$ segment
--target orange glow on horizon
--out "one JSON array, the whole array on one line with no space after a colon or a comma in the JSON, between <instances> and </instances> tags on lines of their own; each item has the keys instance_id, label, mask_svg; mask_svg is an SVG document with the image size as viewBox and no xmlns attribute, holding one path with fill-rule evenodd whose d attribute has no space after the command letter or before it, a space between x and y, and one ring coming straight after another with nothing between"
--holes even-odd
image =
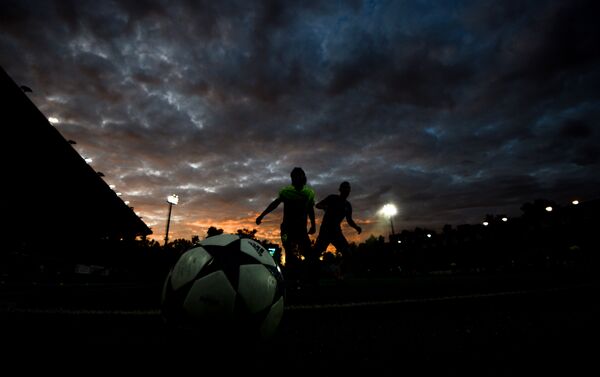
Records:
<instances>
[{"instance_id":1,"label":"orange glow on horizon","mask_svg":"<svg viewBox=\"0 0 600 377\"><path fill-rule=\"evenodd\" d=\"M193 220L182 220L175 218L171 218L169 233L169 239L171 242L177 239L183 239L190 240L194 236L198 236L201 240L206 238L207 231L212 225L218 229L223 229L224 233L231 234L236 234L238 229L247 229L251 231L256 228L256 238L261 241L267 240L270 243L278 244L281 248L280 229L281 216L278 213L271 216L266 216L261 224L257 225L254 221L260 212L249 212L246 217L225 220L212 218L205 218ZM342 230L349 243L360 243L370 235L368 229L377 224L377 221L369 219L365 220L355 218L355 221L363 228L363 232L359 235L353 228L349 227L347 223L342 223ZM158 215L158 223L153 224L149 224L154 232L146 238L154 240L162 244L164 243L166 221L165 223ZM312 241L316 241L318 234L322 214L316 213L317 232L309 236ZM337 253L333 245L329 245L326 251L335 254ZM177 218L182 218L182 215L178 215ZM150 211L144 211L145 214Z\"/></svg>"},{"instance_id":2,"label":"orange glow on horizon","mask_svg":"<svg viewBox=\"0 0 600 377\"><path fill-rule=\"evenodd\" d=\"M171 220L169 235L169 240L182 239L190 239L195 235L199 236L201 240L205 238L209 228L213 226L219 229L223 229L224 233L235 234L240 229L257 230L256 237L260 240L266 240L272 243L280 244L280 234L279 223L280 219L276 218L271 219L265 218L260 226L256 224L255 220L259 213L250 213L247 217L233 220L227 220L207 219L188 221L177 221ZM164 242L165 232L163 228L164 224L158 224L158 229L153 228L153 233L147 237L153 239L159 242Z\"/></svg>"}]
</instances>

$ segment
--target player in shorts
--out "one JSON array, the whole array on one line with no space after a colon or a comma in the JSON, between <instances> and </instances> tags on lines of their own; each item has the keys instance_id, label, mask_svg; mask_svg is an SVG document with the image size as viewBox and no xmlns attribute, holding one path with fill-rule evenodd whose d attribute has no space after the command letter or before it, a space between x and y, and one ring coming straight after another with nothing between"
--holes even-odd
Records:
<instances>
[{"instance_id":1,"label":"player in shorts","mask_svg":"<svg viewBox=\"0 0 600 377\"><path fill-rule=\"evenodd\" d=\"M309 234L314 234L316 230L314 210L314 205L315 195L314 190L307 185L307 179L305 173L301 167L295 167L291 173L291 185L285 186L280 190L278 195L256 219L256 224L260 225L264 217L275 209L282 203L284 204L283 211L283 219L280 227L282 244L285 252L285 260L286 280L291 281L295 281L303 279L301 261L302 257L309 261L313 259L314 253L312 249ZM307 219L310 219L310 228L307 232Z\"/></svg>"},{"instance_id":2,"label":"player in shorts","mask_svg":"<svg viewBox=\"0 0 600 377\"><path fill-rule=\"evenodd\" d=\"M316 204L316 208L321 209L325 211L321 224L315 246L315 253L317 257L321 256L330 244L333 244L337 251L343 254L348 250L349 245L342 232L341 223L345 218L347 223L360 234L363 230L354 221L352 217L352 207L350 203L347 199L350 193L351 189L349 182L345 181L340 184L339 189L340 194L331 194Z\"/></svg>"}]
</instances>

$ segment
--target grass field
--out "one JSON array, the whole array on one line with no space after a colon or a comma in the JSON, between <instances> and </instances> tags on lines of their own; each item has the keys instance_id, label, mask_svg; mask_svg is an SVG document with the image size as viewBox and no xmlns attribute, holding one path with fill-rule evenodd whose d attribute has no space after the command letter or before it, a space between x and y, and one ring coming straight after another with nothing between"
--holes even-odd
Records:
<instances>
[{"instance_id":1,"label":"grass field","mask_svg":"<svg viewBox=\"0 0 600 377\"><path fill-rule=\"evenodd\" d=\"M588 276L540 274L524 274L513 276L431 276L379 279L353 279L346 281L323 281L318 289L288 292L285 312L278 330L272 338L248 344L236 343L236 339L222 339L207 346L201 334L175 333L166 327L159 314L159 286L133 285L105 285L4 288L0 300L0 314L3 343L16 354L63 350L68 353L87 349L89 360L106 365L117 359L130 362L140 355L140 367L191 357L203 363L212 363L223 358L232 362L219 362L220 370L233 372L240 367L259 371L271 369L282 375L306 374L333 375L352 373L367 373L375 375L401 375L410 370L412 375L427 371L448 375L460 375L469 370L479 375L522 375L561 370L573 372L596 367L598 318L597 282Z\"/></svg>"}]
</instances>

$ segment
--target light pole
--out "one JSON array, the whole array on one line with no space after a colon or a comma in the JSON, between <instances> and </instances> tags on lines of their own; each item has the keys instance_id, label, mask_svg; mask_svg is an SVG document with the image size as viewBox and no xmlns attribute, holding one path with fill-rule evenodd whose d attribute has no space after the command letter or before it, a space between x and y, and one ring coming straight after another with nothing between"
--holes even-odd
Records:
<instances>
[{"instance_id":1,"label":"light pole","mask_svg":"<svg viewBox=\"0 0 600 377\"><path fill-rule=\"evenodd\" d=\"M172 209L172 206L178 204L179 199L178 195L173 194L167 197L167 202L169 203L169 207L168 216L166 227L165 241L165 245L164 246L166 247L168 243L168 238L170 221Z\"/></svg>"},{"instance_id":2,"label":"light pole","mask_svg":"<svg viewBox=\"0 0 600 377\"><path fill-rule=\"evenodd\" d=\"M394 204L387 204L383 206L379 212L386 217L388 217L390 222L391 228L391 232L392 236L395 235L392 219L393 216L397 214L397 210Z\"/></svg>"}]
</instances>

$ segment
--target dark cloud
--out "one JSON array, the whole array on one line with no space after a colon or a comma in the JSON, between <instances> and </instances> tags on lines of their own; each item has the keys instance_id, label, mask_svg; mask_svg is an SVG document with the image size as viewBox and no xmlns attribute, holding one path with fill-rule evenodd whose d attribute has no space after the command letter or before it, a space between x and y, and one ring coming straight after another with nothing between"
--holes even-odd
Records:
<instances>
[{"instance_id":1,"label":"dark cloud","mask_svg":"<svg viewBox=\"0 0 600 377\"><path fill-rule=\"evenodd\" d=\"M0 15L0 63L15 80L34 89L29 95L46 116L60 119L56 126L66 138L76 140L76 150L93 159L92 165L140 212L159 240L163 235L167 194L178 193L182 200L175 210L171 230L176 238L205 233L211 224L231 230L254 227L253 218L275 197L294 166L303 166L319 198L336 191L341 180L352 182L351 200L365 236L388 233L388 223L376 213L386 201L400 206L396 228L477 222L488 213L519 214L521 204L542 197L561 202L575 196L587 199L598 197L597 158L600 74L598 3L584 0L414 2L360 1L338 2L300 1L4 1ZM277 237L278 213L273 213L259 231L259 237Z\"/></svg>"},{"instance_id":2,"label":"dark cloud","mask_svg":"<svg viewBox=\"0 0 600 377\"><path fill-rule=\"evenodd\" d=\"M567 120L563 125L560 130L560 135L568 139L579 139L591 137L593 133L593 129L588 125L584 122L580 120Z\"/></svg>"}]
</instances>

